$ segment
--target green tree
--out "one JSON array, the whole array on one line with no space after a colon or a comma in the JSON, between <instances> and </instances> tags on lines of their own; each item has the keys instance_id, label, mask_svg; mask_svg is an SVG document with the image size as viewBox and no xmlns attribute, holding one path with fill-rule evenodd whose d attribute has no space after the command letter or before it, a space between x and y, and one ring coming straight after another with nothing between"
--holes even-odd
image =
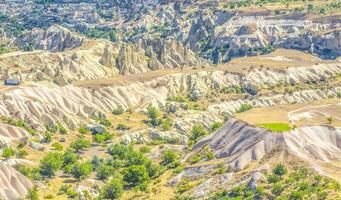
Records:
<instances>
[{"instance_id":1,"label":"green tree","mask_svg":"<svg viewBox=\"0 0 341 200\"><path fill-rule=\"evenodd\" d=\"M112 179L104 188L102 191L103 198L106 199L117 199L122 195L123 191L123 186L120 180L114 179Z\"/></svg>"},{"instance_id":2,"label":"green tree","mask_svg":"<svg viewBox=\"0 0 341 200\"><path fill-rule=\"evenodd\" d=\"M105 180L106 179L112 175L113 175L114 171L114 168L108 165L104 164L102 164L102 165L98 167L96 173L96 177L101 180Z\"/></svg>"},{"instance_id":3,"label":"green tree","mask_svg":"<svg viewBox=\"0 0 341 200\"><path fill-rule=\"evenodd\" d=\"M133 165L124 170L123 180L127 182L129 185L136 186L146 181L150 178L146 168L144 165Z\"/></svg>"},{"instance_id":4,"label":"green tree","mask_svg":"<svg viewBox=\"0 0 341 200\"><path fill-rule=\"evenodd\" d=\"M85 163L77 163L74 165L71 173L75 178L80 180L81 179L85 178L89 176L92 170L92 166L91 163L87 162L83 162Z\"/></svg>"},{"instance_id":5,"label":"green tree","mask_svg":"<svg viewBox=\"0 0 341 200\"><path fill-rule=\"evenodd\" d=\"M15 155L16 151L15 153L15 150L10 147L3 149L2 156L7 159L8 158L9 158Z\"/></svg>"},{"instance_id":6,"label":"green tree","mask_svg":"<svg viewBox=\"0 0 341 200\"><path fill-rule=\"evenodd\" d=\"M66 165L74 164L78 161L79 157L79 155L75 154L71 149L67 149L64 153L62 157L63 157L63 167L68 166Z\"/></svg>"},{"instance_id":7,"label":"green tree","mask_svg":"<svg viewBox=\"0 0 341 200\"><path fill-rule=\"evenodd\" d=\"M70 145L72 149L73 149L77 152L81 151L90 147L91 145L91 144L88 140L84 139L78 139L75 141Z\"/></svg>"},{"instance_id":8,"label":"green tree","mask_svg":"<svg viewBox=\"0 0 341 200\"><path fill-rule=\"evenodd\" d=\"M59 170L62 167L63 163L63 159L62 154L53 152L49 152L40 162L40 172L42 175L50 177L54 175L55 171Z\"/></svg>"},{"instance_id":9,"label":"green tree","mask_svg":"<svg viewBox=\"0 0 341 200\"><path fill-rule=\"evenodd\" d=\"M120 144L113 144L115 145L111 145L108 149L108 152L113 158L118 159L127 159L132 150L130 147Z\"/></svg>"}]
</instances>

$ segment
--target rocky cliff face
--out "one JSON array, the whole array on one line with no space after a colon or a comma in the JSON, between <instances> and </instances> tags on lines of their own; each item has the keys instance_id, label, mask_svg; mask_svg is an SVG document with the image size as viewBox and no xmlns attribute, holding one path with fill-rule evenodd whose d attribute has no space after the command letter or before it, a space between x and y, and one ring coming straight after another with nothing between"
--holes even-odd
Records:
<instances>
[{"instance_id":1,"label":"rocky cliff face","mask_svg":"<svg viewBox=\"0 0 341 200\"><path fill-rule=\"evenodd\" d=\"M199 58L190 50L175 40L157 40L159 39L142 40L138 43L134 44L120 42L114 43L104 40L88 40L81 37L79 35L59 26L55 26L42 33L41 31L35 30L32 35L26 35L21 42L25 43L33 43L34 49L47 50L51 52L32 51L32 52L5 54L0 57L1 68L0 72L0 76L4 79L12 77L24 81L35 81L52 80L59 85L66 85L75 80L91 79L109 77L119 74L123 75L141 73L153 70L181 68L180 67L203 65L207 63L203 59Z\"/></svg>"},{"instance_id":2,"label":"rocky cliff face","mask_svg":"<svg viewBox=\"0 0 341 200\"><path fill-rule=\"evenodd\" d=\"M0 182L1 186L0 191L0 196L2 199L9 200L21 198L27 194L27 192L33 185L27 178L15 170L13 167L0 163Z\"/></svg>"},{"instance_id":3,"label":"rocky cliff face","mask_svg":"<svg viewBox=\"0 0 341 200\"><path fill-rule=\"evenodd\" d=\"M80 46L86 42L85 38L75 33L73 33L67 29L58 25L54 25L46 30L38 29L34 29L23 34L24 35L16 40L17 44L24 49L29 50L37 49L42 50L46 50L54 52L62 51L76 48Z\"/></svg>"},{"instance_id":4,"label":"rocky cliff face","mask_svg":"<svg viewBox=\"0 0 341 200\"><path fill-rule=\"evenodd\" d=\"M340 175L335 175L332 169L340 167L340 153L341 129L325 126L310 126L298 128L290 132L277 133L271 132L261 128L252 126L244 122L234 119L230 119L220 130L198 142L192 149L195 150L208 146L218 160L223 161L224 165L229 166L230 172L214 176L199 185L191 191L191 196L198 198L207 197L207 193L211 193L219 188L229 187L234 182L238 184L252 182L255 173L261 175L260 171L266 172L270 166L266 162L271 160L271 153L276 156L283 155L285 151L291 157L296 157L312 164L312 167L324 175L331 176L340 179ZM208 174L216 169L214 162L211 164L200 165L187 168L180 176L181 178L190 177L199 177ZM260 164L250 175L238 174L238 172L257 163L261 160ZM321 163L328 162L328 167ZM276 157L277 161L282 158Z\"/></svg>"}]
</instances>

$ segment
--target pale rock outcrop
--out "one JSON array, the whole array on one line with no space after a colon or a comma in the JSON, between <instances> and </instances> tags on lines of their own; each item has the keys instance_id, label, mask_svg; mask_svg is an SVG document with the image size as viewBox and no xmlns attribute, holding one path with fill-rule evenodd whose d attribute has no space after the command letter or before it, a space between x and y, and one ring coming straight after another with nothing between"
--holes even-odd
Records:
<instances>
[{"instance_id":1,"label":"pale rock outcrop","mask_svg":"<svg viewBox=\"0 0 341 200\"><path fill-rule=\"evenodd\" d=\"M27 131L19 127L2 123L0 123L0 146L3 147L9 147L12 141L16 141L27 142L28 140L31 136Z\"/></svg>"},{"instance_id":2,"label":"pale rock outcrop","mask_svg":"<svg viewBox=\"0 0 341 200\"><path fill-rule=\"evenodd\" d=\"M209 144L216 158L224 158L227 165L234 169L241 170L253 161L257 161L261 159L270 152L276 148L282 147L287 150L291 154L309 162L316 162L313 166L318 169L323 167L318 164L319 161L328 162L332 166L338 166L341 160L341 132L340 128L336 128L325 126L311 126L301 127L288 132L275 133L262 128L252 126L232 118L222 127L216 132L206 137L197 143L192 149L197 149Z\"/></svg>"},{"instance_id":3,"label":"pale rock outcrop","mask_svg":"<svg viewBox=\"0 0 341 200\"><path fill-rule=\"evenodd\" d=\"M54 52L68 50L66 49L71 49L76 48L80 46L86 42L85 38L79 35L68 30L68 29L58 25L53 25L45 31L40 29L36 28L29 32L24 33L22 38L17 39L16 43L22 46L26 47L31 46L35 49L46 50Z\"/></svg>"},{"instance_id":4,"label":"pale rock outcrop","mask_svg":"<svg viewBox=\"0 0 341 200\"><path fill-rule=\"evenodd\" d=\"M1 184L0 191L0 199L11 200L25 197L27 192L33 185L27 178L15 170L13 167L0 163L0 186Z\"/></svg>"}]
</instances>

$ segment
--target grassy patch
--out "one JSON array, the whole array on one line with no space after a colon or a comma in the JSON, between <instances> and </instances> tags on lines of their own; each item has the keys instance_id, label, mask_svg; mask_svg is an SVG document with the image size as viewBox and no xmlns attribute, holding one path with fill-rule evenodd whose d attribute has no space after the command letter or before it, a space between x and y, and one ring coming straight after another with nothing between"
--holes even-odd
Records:
<instances>
[{"instance_id":1,"label":"grassy patch","mask_svg":"<svg viewBox=\"0 0 341 200\"><path fill-rule=\"evenodd\" d=\"M282 132L289 131L291 130L291 126L290 128L289 124L285 123L259 123L261 124L256 124L256 126L268 129L275 132Z\"/></svg>"}]
</instances>

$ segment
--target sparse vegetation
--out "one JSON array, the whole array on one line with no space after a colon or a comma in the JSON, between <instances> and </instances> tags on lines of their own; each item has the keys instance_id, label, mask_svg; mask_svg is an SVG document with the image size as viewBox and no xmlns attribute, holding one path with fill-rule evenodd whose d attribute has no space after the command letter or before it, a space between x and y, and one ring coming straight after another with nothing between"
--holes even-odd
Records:
<instances>
[{"instance_id":1,"label":"sparse vegetation","mask_svg":"<svg viewBox=\"0 0 341 200\"><path fill-rule=\"evenodd\" d=\"M241 105L237 112L240 113L247 111L251 109L252 109L252 105L250 104L246 104L248 103L244 104L241 104Z\"/></svg>"},{"instance_id":2,"label":"sparse vegetation","mask_svg":"<svg viewBox=\"0 0 341 200\"><path fill-rule=\"evenodd\" d=\"M290 131L291 129L291 128L288 124L284 123L264 123L260 124L256 124L257 126L268 129L268 130L276 132L283 132Z\"/></svg>"}]
</instances>

